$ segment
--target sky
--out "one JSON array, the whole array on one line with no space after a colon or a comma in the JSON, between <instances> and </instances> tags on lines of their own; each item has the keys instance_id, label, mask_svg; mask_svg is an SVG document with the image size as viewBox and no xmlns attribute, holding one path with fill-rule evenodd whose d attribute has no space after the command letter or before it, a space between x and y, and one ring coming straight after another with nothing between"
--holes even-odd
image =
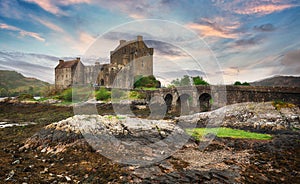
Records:
<instances>
[{"instance_id":1,"label":"sky","mask_svg":"<svg viewBox=\"0 0 300 184\"><path fill-rule=\"evenodd\" d=\"M120 39L130 40L135 39L137 35L142 35L148 46L154 48L154 75L164 81L168 82L185 74L202 76L212 84L230 84L236 81L249 82L256 81L276 75L290 75L299 76L300 70L299 62L300 58L300 1L296 0L176 0L109 0L0 0L0 70L15 70L28 77L34 77L52 83L54 82L54 69L60 59L66 60L81 57L84 64L90 64L97 60L102 63L109 62L109 52L117 47Z\"/></svg>"}]
</instances>

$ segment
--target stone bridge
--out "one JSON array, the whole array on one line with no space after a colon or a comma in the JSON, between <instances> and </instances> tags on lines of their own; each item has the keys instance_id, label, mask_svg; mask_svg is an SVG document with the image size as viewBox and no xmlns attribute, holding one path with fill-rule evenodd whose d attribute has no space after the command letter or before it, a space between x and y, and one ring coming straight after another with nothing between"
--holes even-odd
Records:
<instances>
[{"instance_id":1,"label":"stone bridge","mask_svg":"<svg viewBox=\"0 0 300 184\"><path fill-rule=\"evenodd\" d=\"M211 110L230 104L245 102L262 102L278 100L286 102L290 102L300 106L300 87L268 87L246 86L234 86L230 85L222 86L193 86L170 88L162 88L158 90L150 91L144 91L147 95L148 100L152 103L160 103L166 105L168 111L176 110L180 110L182 114L193 112L198 112Z\"/></svg>"}]
</instances>

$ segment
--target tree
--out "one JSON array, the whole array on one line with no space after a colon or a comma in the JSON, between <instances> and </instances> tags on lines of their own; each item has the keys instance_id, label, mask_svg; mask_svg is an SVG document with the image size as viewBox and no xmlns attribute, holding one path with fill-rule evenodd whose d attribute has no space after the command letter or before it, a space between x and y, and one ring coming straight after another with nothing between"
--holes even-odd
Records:
<instances>
[{"instance_id":1,"label":"tree","mask_svg":"<svg viewBox=\"0 0 300 184\"><path fill-rule=\"evenodd\" d=\"M0 88L0 97L5 97L9 96L8 91L4 88Z\"/></svg>"},{"instance_id":2,"label":"tree","mask_svg":"<svg viewBox=\"0 0 300 184\"><path fill-rule=\"evenodd\" d=\"M179 79L178 78L172 81L170 86L187 86L191 85L191 82L192 82L193 85L209 85L209 83L205 81L202 77L198 76L194 77L187 76L189 75L184 75L183 78ZM191 77L192 79L192 81L191 81Z\"/></svg>"},{"instance_id":3,"label":"tree","mask_svg":"<svg viewBox=\"0 0 300 184\"><path fill-rule=\"evenodd\" d=\"M157 80L153 75L149 76L144 76L138 75L140 76L136 76L135 79L134 88L160 88L161 84L160 81Z\"/></svg>"},{"instance_id":4,"label":"tree","mask_svg":"<svg viewBox=\"0 0 300 184\"><path fill-rule=\"evenodd\" d=\"M198 76L196 77L192 77L193 83L195 85L209 85L209 83L204 80L203 79L202 77Z\"/></svg>"},{"instance_id":5,"label":"tree","mask_svg":"<svg viewBox=\"0 0 300 184\"><path fill-rule=\"evenodd\" d=\"M183 78L179 79L178 78L172 81L171 80L171 85L178 86L187 86L191 85L191 81L189 76L188 75L184 75Z\"/></svg>"},{"instance_id":6,"label":"tree","mask_svg":"<svg viewBox=\"0 0 300 184\"><path fill-rule=\"evenodd\" d=\"M238 81L237 81L233 84L236 85L245 86L249 86L251 85L247 82L240 83L242 82Z\"/></svg>"},{"instance_id":7,"label":"tree","mask_svg":"<svg viewBox=\"0 0 300 184\"><path fill-rule=\"evenodd\" d=\"M241 85L243 84L239 81L237 81L233 84L236 85Z\"/></svg>"}]
</instances>

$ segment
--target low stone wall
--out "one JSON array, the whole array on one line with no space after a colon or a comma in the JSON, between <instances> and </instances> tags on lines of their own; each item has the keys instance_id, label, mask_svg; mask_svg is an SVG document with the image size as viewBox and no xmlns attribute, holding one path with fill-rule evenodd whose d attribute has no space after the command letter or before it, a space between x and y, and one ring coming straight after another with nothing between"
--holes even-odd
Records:
<instances>
[{"instance_id":1,"label":"low stone wall","mask_svg":"<svg viewBox=\"0 0 300 184\"><path fill-rule=\"evenodd\" d=\"M226 86L227 100L227 104L232 104L244 102L264 102L278 100L293 103L299 106L300 104L300 88L298 87L265 87L243 86Z\"/></svg>"}]
</instances>

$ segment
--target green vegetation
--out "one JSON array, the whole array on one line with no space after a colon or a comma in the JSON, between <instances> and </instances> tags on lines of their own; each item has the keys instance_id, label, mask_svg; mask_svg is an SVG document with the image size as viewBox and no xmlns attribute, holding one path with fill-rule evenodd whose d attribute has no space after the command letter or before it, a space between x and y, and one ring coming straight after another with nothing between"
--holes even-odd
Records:
<instances>
[{"instance_id":1,"label":"green vegetation","mask_svg":"<svg viewBox=\"0 0 300 184\"><path fill-rule=\"evenodd\" d=\"M194 77L191 77L187 75L185 75L180 79L176 78L178 79L171 81L171 85L168 87L177 86L190 86L191 84L196 85L209 85L209 83L205 81L202 77L198 76ZM192 82L191 80L192 78Z\"/></svg>"},{"instance_id":2,"label":"green vegetation","mask_svg":"<svg viewBox=\"0 0 300 184\"><path fill-rule=\"evenodd\" d=\"M229 137L234 138L249 139L264 140L268 140L272 139L272 136L268 134L263 134L250 132L242 130L227 128L221 127L219 128L200 128L190 129L186 129L186 132L197 140L201 140L202 137L207 134L214 134L218 137Z\"/></svg>"},{"instance_id":3,"label":"green vegetation","mask_svg":"<svg viewBox=\"0 0 300 184\"><path fill-rule=\"evenodd\" d=\"M175 87L180 86L187 86L191 85L191 81L189 76L188 75L184 75L183 78L179 79L178 78L175 80L171 81L171 86L177 86Z\"/></svg>"},{"instance_id":4,"label":"green vegetation","mask_svg":"<svg viewBox=\"0 0 300 184\"><path fill-rule=\"evenodd\" d=\"M130 99L146 99L146 94L138 91L130 91L129 96Z\"/></svg>"},{"instance_id":5,"label":"green vegetation","mask_svg":"<svg viewBox=\"0 0 300 184\"><path fill-rule=\"evenodd\" d=\"M161 86L160 80L159 82L153 75L149 76L143 76L139 75L135 77L135 81L134 86L135 89L154 88L160 88Z\"/></svg>"},{"instance_id":6,"label":"green vegetation","mask_svg":"<svg viewBox=\"0 0 300 184\"><path fill-rule=\"evenodd\" d=\"M193 83L195 85L209 85L209 83L205 81L202 77L198 76L196 77L192 77Z\"/></svg>"},{"instance_id":7,"label":"green vegetation","mask_svg":"<svg viewBox=\"0 0 300 184\"><path fill-rule=\"evenodd\" d=\"M240 81L236 81L234 84L234 85L241 86L249 86L251 85L247 82L245 82L241 83Z\"/></svg>"},{"instance_id":8,"label":"green vegetation","mask_svg":"<svg viewBox=\"0 0 300 184\"><path fill-rule=\"evenodd\" d=\"M111 97L114 99L126 99L128 95L126 91L119 89L112 89L111 93Z\"/></svg>"},{"instance_id":9,"label":"green vegetation","mask_svg":"<svg viewBox=\"0 0 300 184\"><path fill-rule=\"evenodd\" d=\"M34 99L33 95L29 94L21 94L18 98L18 100L22 101L25 100L29 100L34 101Z\"/></svg>"},{"instance_id":10,"label":"green vegetation","mask_svg":"<svg viewBox=\"0 0 300 184\"><path fill-rule=\"evenodd\" d=\"M71 88L64 90L61 95L63 100L69 102L73 101L72 100L72 88Z\"/></svg>"},{"instance_id":11,"label":"green vegetation","mask_svg":"<svg viewBox=\"0 0 300 184\"><path fill-rule=\"evenodd\" d=\"M285 102L281 100L276 100L272 102L272 105L277 109L275 110L280 110L282 108L291 108L295 107L295 105L291 103Z\"/></svg>"},{"instance_id":12,"label":"green vegetation","mask_svg":"<svg viewBox=\"0 0 300 184\"><path fill-rule=\"evenodd\" d=\"M111 98L111 92L105 88L100 88L99 90L95 91L95 94L96 100L107 101Z\"/></svg>"},{"instance_id":13,"label":"green vegetation","mask_svg":"<svg viewBox=\"0 0 300 184\"><path fill-rule=\"evenodd\" d=\"M12 71L0 70L0 96L18 96L21 94L30 94L34 96L41 96L44 91L44 87L45 88L51 84L44 82L37 79L24 77L23 75L14 71Z\"/></svg>"}]
</instances>

